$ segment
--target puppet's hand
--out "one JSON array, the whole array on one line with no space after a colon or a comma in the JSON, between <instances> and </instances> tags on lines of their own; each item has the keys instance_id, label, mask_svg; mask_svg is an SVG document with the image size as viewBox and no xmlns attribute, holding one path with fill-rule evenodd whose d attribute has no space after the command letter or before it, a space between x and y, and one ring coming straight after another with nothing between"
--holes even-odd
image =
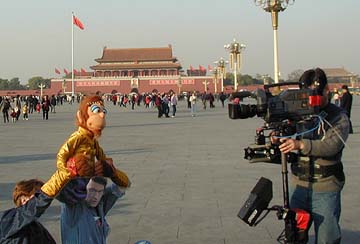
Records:
<instances>
[{"instance_id":1,"label":"puppet's hand","mask_svg":"<svg viewBox=\"0 0 360 244\"><path fill-rule=\"evenodd\" d=\"M95 176L104 176L104 173L103 164L100 160L96 162L95 165Z\"/></svg>"},{"instance_id":2,"label":"puppet's hand","mask_svg":"<svg viewBox=\"0 0 360 244\"><path fill-rule=\"evenodd\" d=\"M70 158L67 162L67 168L69 171L71 175L71 177L81 176L84 177L89 177L94 175L94 169L89 164L89 157L85 155L81 154L76 154L74 157Z\"/></svg>"},{"instance_id":3,"label":"puppet's hand","mask_svg":"<svg viewBox=\"0 0 360 244\"><path fill-rule=\"evenodd\" d=\"M131 183L127 175L123 172L117 169L116 168L113 163L113 160L110 158L103 161L102 160L103 170L103 176L111 178L111 179L114 183L120 187L124 187L126 188L130 187Z\"/></svg>"},{"instance_id":4,"label":"puppet's hand","mask_svg":"<svg viewBox=\"0 0 360 244\"><path fill-rule=\"evenodd\" d=\"M116 171L116 169L113 163L113 162L112 158L108 158L105 160L100 161L102 162L103 170L103 176L106 177L111 177L109 178L113 177Z\"/></svg>"},{"instance_id":5,"label":"puppet's hand","mask_svg":"<svg viewBox=\"0 0 360 244\"><path fill-rule=\"evenodd\" d=\"M125 172L121 172L123 171L117 169L113 177L111 177L111 179L114 183L120 187L127 188L129 188L131 185L131 183L128 177Z\"/></svg>"}]
</instances>

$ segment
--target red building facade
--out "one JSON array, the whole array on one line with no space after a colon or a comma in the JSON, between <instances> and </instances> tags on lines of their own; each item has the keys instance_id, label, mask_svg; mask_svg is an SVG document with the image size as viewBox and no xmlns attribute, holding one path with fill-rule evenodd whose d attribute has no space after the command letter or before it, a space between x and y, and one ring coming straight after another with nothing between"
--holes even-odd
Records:
<instances>
[{"instance_id":1,"label":"red building facade","mask_svg":"<svg viewBox=\"0 0 360 244\"><path fill-rule=\"evenodd\" d=\"M134 91L139 93L154 92L167 92L171 90L179 93L185 91L211 92L220 91L220 82L218 79L215 90L214 78L211 76L186 76L182 75L182 68L176 57L173 56L171 44L167 47L153 48L109 49L105 47L101 58L95 59L98 64L90 67L93 71L93 73L75 75L74 83L75 93L129 93ZM51 91L56 94L61 93L71 93L72 82L70 77L63 79L51 79Z\"/></svg>"}]
</instances>

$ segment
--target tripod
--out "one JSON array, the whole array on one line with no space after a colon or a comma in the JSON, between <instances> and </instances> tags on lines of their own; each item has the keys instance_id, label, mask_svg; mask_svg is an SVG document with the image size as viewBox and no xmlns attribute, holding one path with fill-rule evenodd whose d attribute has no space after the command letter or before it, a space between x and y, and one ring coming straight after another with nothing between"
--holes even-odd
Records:
<instances>
[{"instance_id":1,"label":"tripod","mask_svg":"<svg viewBox=\"0 0 360 244\"><path fill-rule=\"evenodd\" d=\"M308 215L308 213L303 210L297 209L296 210L290 209L289 199L288 178L288 174L287 165L288 161L287 158L287 154L281 153L282 176L283 194L283 206L275 205L270 208L265 208L267 211L261 218L251 225L256 226L260 222L268 215L270 211L276 211L276 214L279 220L284 220L285 224L285 228L278 237L277 240L279 243L290 244L305 244L308 240L308 236L307 229L303 230L298 228L297 215Z\"/></svg>"},{"instance_id":2,"label":"tripod","mask_svg":"<svg viewBox=\"0 0 360 244\"><path fill-rule=\"evenodd\" d=\"M291 152L286 154L281 152L279 148L275 143L267 144L263 130L268 129L272 130L275 134L272 135L284 136L294 134L294 126L289 126L288 122L282 122L280 123L274 123L270 125L266 125L260 129L257 130L256 141L256 145L245 149L245 158L253 162L267 162L279 164L281 162L282 181L283 193L283 206L275 205L269 208L267 207L272 198L272 184L271 180L261 177L256 185L251 192L249 197L240 210L237 216L250 226L255 226L260 222L268 215L270 211L275 211L279 220L284 220L285 224L285 228L276 240L280 243L289 244L298 244L307 243L308 238L307 231L310 216L306 211L299 209L290 209L288 174L287 163L297 163L299 158L297 154ZM268 211L262 215L263 210Z\"/></svg>"}]
</instances>

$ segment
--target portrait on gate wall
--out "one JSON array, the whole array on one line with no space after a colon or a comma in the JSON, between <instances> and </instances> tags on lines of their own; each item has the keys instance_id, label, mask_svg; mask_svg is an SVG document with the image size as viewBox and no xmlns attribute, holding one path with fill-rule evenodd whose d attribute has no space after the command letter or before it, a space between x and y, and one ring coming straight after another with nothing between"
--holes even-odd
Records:
<instances>
[{"instance_id":1,"label":"portrait on gate wall","mask_svg":"<svg viewBox=\"0 0 360 244\"><path fill-rule=\"evenodd\" d=\"M131 88L138 88L138 83L139 79L138 78L134 78L132 79L131 80Z\"/></svg>"}]
</instances>

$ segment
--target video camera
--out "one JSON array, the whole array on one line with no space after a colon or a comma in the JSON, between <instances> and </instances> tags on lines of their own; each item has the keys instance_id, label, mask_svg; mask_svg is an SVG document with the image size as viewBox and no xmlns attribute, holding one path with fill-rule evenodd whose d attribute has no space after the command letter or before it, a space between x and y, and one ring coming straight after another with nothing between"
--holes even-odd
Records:
<instances>
[{"instance_id":1,"label":"video camera","mask_svg":"<svg viewBox=\"0 0 360 244\"><path fill-rule=\"evenodd\" d=\"M267 138L271 137L264 134L266 130L284 135L291 135L305 128L313 126L314 122L308 118L319 113L321 98L318 93L317 88L312 89L304 87L301 83L295 82L287 82L268 85L264 85L264 89L258 89L253 92L246 91L233 93L232 96L235 102L228 104L229 116L232 119L245 119L257 116L263 118L265 122L264 126L256 130L255 143L244 149L245 151L245 159L249 160L251 163L258 162L280 163L280 151L277 145L272 144ZM237 100L242 100L247 97L256 98L257 104L240 104ZM297 86L281 91L278 95L274 95L270 92L270 88L279 87L284 87ZM294 154L289 154L289 163L297 160Z\"/></svg>"},{"instance_id":2,"label":"video camera","mask_svg":"<svg viewBox=\"0 0 360 244\"><path fill-rule=\"evenodd\" d=\"M304 88L302 84L297 82L288 82L282 83L268 85L264 85L264 89L258 89L253 93L247 91L232 93L233 98L237 98L242 99L246 97L251 97L257 99L257 105L243 104L229 104L229 117L232 119L244 119L256 116L263 118L267 123L280 122L286 119L298 121L302 120L306 116L316 114L318 113L321 100L321 96L319 96L317 89ZM298 89L289 89L281 91L278 95L272 95L269 88L285 86L290 86L292 85L297 85Z\"/></svg>"}]
</instances>

